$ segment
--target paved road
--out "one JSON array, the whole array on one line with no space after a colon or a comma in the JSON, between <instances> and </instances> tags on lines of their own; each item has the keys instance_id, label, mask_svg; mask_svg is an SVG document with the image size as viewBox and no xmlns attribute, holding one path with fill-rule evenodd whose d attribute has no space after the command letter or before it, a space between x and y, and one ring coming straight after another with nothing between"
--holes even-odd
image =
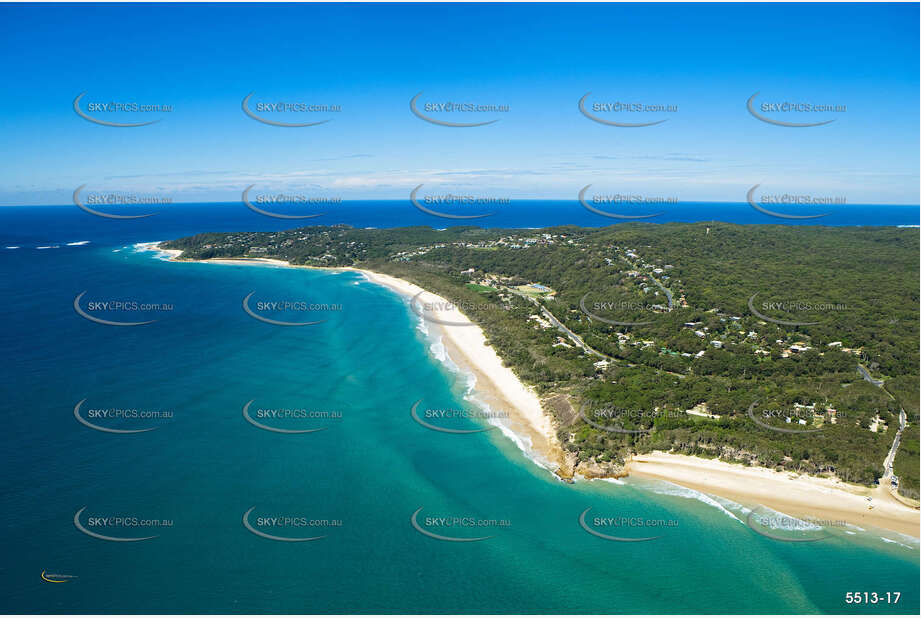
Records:
<instances>
[{"instance_id":1,"label":"paved road","mask_svg":"<svg viewBox=\"0 0 921 618\"><path fill-rule=\"evenodd\" d=\"M880 481L880 485L889 480L894 474L893 467L895 458L900 442L902 433L907 424L907 417L904 409L900 409L899 426L890 449L884 461L884 474ZM894 398L884 387L884 381L873 379L870 375L867 369L858 363L857 369L864 379L880 388L892 398Z\"/></svg>"},{"instance_id":2,"label":"paved road","mask_svg":"<svg viewBox=\"0 0 921 618\"><path fill-rule=\"evenodd\" d=\"M577 346L587 352L603 359L616 362L615 359L600 352L589 346L583 341L581 337L569 329L548 310L535 298L509 287L504 288L504 289L519 296L528 300L538 307L545 318L566 335Z\"/></svg>"},{"instance_id":3,"label":"paved road","mask_svg":"<svg viewBox=\"0 0 921 618\"><path fill-rule=\"evenodd\" d=\"M884 480L892 476L893 476L893 466L895 457L899 446L902 433L907 424L907 417L904 409L902 409L899 416L900 426L896 434L892 445L888 454L884 461Z\"/></svg>"},{"instance_id":4,"label":"paved road","mask_svg":"<svg viewBox=\"0 0 921 618\"><path fill-rule=\"evenodd\" d=\"M510 288L504 288L507 290L529 300L538 307L546 319L549 321L562 332L578 347L591 354L608 361L616 363L622 362L615 358L607 355L586 344L582 338L567 327L559 320L535 298L528 296ZM686 375L661 369L656 370L681 378L686 378ZM627 366L634 368L635 364L627 363Z\"/></svg>"},{"instance_id":5,"label":"paved road","mask_svg":"<svg viewBox=\"0 0 921 618\"><path fill-rule=\"evenodd\" d=\"M667 305L669 312L673 307L673 296L672 292L656 279L650 275L648 275L651 280L666 294L667 300Z\"/></svg>"},{"instance_id":6,"label":"paved road","mask_svg":"<svg viewBox=\"0 0 921 618\"><path fill-rule=\"evenodd\" d=\"M860 364L857 364L857 371L861 374L864 379L878 387L882 387L885 381L873 379L870 375L867 369Z\"/></svg>"},{"instance_id":7,"label":"paved road","mask_svg":"<svg viewBox=\"0 0 921 618\"><path fill-rule=\"evenodd\" d=\"M553 314L537 301L535 301L542 313L551 323L568 336L571 341L587 352L606 360L614 361L615 359L596 350L585 343L582 338L562 324Z\"/></svg>"},{"instance_id":8,"label":"paved road","mask_svg":"<svg viewBox=\"0 0 921 618\"><path fill-rule=\"evenodd\" d=\"M654 277L650 274L646 272L642 272L647 277L666 294L668 311L671 311L673 307L673 293ZM628 264L632 268L638 271L640 270L635 264L631 262L624 256L619 257Z\"/></svg>"}]
</instances>

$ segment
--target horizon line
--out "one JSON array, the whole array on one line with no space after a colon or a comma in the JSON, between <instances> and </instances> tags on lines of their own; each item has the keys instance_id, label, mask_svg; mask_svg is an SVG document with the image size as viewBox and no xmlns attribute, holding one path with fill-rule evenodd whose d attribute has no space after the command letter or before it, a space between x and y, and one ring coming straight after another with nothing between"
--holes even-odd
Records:
<instances>
[{"instance_id":1,"label":"horizon line","mask_svg":"<svg viewBox=\"0 0 921 618\"><path fill-rule=\"evenodd\" d=\"M912 206L921 209L921 203L852 202L854 203L836 204L838 208L845 208L849 206ZM235 204L243 204L242 200L234 200L232 201L185 201L173 202L157 205L163 207L179 205ZM558 201L572 202L576 204L581 204L578 198L565 197L567 198L510 198L509 202L535 202ZM359 198L343 199L338 203L363 202L409 202L410 198ZM745 201L693 200L673 202L672 204L701 204L750 205ZM36 204L0 204L0 208L45 207L62 207L73 206L73 203L67 204L63 203L57 204ZM647 206L654 207L666 207L670 204L650 202ZM150 204L138 204L135 206L150 206ZM816 208L823 204L815 204Z\"/></svg>"}]
</instances>

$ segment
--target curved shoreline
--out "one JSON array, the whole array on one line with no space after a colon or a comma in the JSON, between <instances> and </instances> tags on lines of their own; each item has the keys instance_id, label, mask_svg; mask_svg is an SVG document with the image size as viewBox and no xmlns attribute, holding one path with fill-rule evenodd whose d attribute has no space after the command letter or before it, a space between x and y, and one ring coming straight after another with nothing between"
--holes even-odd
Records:
<instances>
[{"instance_id":1,"label":"curved shoreline","mask_svg":"<svg viewBox=\"0 0 921 618\"><path fill-rule=\"evenodd\" d=\"M627 461L622 475L666 481L705 493L729 499L744 505L762 505L794 517L809 517L826 520L842 520L850 524L894 531L917 539L921 538L919 510L897 500L884 487L868 488L835 479L796 474L673 453L655 452L644 455L634 455ZM157 251L168 256L170 261L235 265L268 266L359 273L372 282L389 288L411 302L413 298L431 308L431 317L442 322L469 323L454 326L427 320L427 325L438 333L452 362L476 379L475 394L493 410L508 411L508 420L502 426L525 454L563 480L573 481L574 471L557 436L557 422L544 410L536 393L520 381L489 344L481 328L472 322L449 301L414 284L390 275L353 267L322 267L294 265L282 260L266 258L221 258L206 260L178 260L181 251L160 249L157 242L135 244L139 250Z\"/></svg>"},{"instance_id":2,"label":"curved shoreline","mask_svg":"<svg viewBox=\"0 0 921 618\"><path fill-rule=\"evenodd\" d=\"M440 335L448 356L461 372L473 375L476 381L474 389L476 396L492 410L507 412L506 421L499 425L513 434L513 439L525 453L537 463L563 479L571 479L572 472L567 465L564 451L556 434L555 421L545 413L537 395L531 387L526 386L502 360L489 344L482 328L471 321L449 301L416 285L393 276L357 268L342 268L341 270L360 273L370 281L393 290L409 301L426 305L431 310L417 312L430 315L432 319L422 318L428 326Z\"/></svg>"},{"instance_id":3,"label":"curved shoreline","mask_svg":"<svg viewBox=\"0 0 921 618\"><path fill-rule=\"evenodd\" d=\"M666 481L698 491L722 497L746 506L761 505L793 517L817 520L834 521L841 520L856 526L888 530L919 539L919 511L905 505L892 496L884 487L868 488L831 478L777 471L770 469L684 455L657 451L642 455L634 455L625 463L629 476Z\"/></svg>"},{"instance_id":4,"label":"curved shoreline","mask_svg":"<svg viewBox=\"0 0 921 618\"><path fill-rule=\"evenodd\" d=\"M493 421L532 461L569 483L573 476L573 469L557 436L556 422L550 415L545 414L539 398L532 387L526 386L502 360L489 344L481 327L467 318L453 303L412 283L393 276L355 267L321 267L291 264L282 260L267 258L218 258L206 260L177 260L182 251L161 249L158 242L135 244L138 250L156 251L165 256L169 256L169 261L209 264L282 267L335 272L353 272L361 274L366 280L394 291L408 302L427 307L428 311L413 310L417 315L424 313L433 319L421 318L435 335L439 336L449 358L461 372L473 376L475 380L473 392L478 403L485 404L492 412L506 412L503 422Z\"/></svg>"}]
</instances>

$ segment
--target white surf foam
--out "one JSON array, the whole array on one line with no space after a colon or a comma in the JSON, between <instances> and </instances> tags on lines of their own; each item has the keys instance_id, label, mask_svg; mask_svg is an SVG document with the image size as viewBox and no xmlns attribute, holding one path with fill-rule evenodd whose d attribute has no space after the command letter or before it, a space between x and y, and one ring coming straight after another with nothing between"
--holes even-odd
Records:
<instances>
[{"instance_id":1,"label":"white surf foam","mask_svg":"<svg viewBox=\"0 0 921 618\"><path fill-rule=\"evenodd\" d=\"M915 548L909 545L900 542L895 540L880 536L882 537L879 538L883 541L887 543L894 544L910 549L915 549Z\"/></svg>"},{"instance_id":2,"label":"white surf foam","mask_svg":"<svg viewBox=\"0 0 921 618\"><path fill-rule=\"evenodd\" d=\"M776 510L766 507L762 507L763 510L768 511L770 515L767 527L776 530L781 530L798 532L805 531L818 531L823 529L822 525L817 525L797 518Z\"/></svg>"},{"instance_id":3,"label":"white surf foam","mask_svg":"<svg viewBox=\"0 0 921 618\"><path fill-rule=\"evenodd\" d=\"M921 545L921 540L915 538L911 536L891 531L886 533L895 536L897 540L881 536L880 537L884 542L901 546L912 550L917 551Z\"/></svg>"},{"instance_id":4,"label":"white surf foam","mask_svg":"<svg viewBox=\"0 0 921 618\"><path fill-rule=\"evenodd\" d=\"M441 336L430 341L429 350L433 357L440 362L452 373L465 380L463 398L484 412L488 423L494 426L520 450L529 461L555 474L554 469L550 462L543 460L534 449L533 442L529 437L519 435L499 417L495 415L488 404L477 397L476 390L476 377L472 372L464 371L450 358ZM429 337L429 332L424 320L419 316L418 322L420 330Z\"/></svg>"},{"instance_id":5,"label":"white surf foam","mask_svg":"<svg viewBox=\"0 0 921 618\"><path fill-rule=\"evenodd\" d=\"M719 510L733 519L745 524L731 509L738 511L744 515L749 511L743 506L732 501L719 497L709 495L699 491L687 488L665 481L655 481L648 487L652 492L664 495L668 495L682 498L696 500Z\"/></svg>"}]
</instances>

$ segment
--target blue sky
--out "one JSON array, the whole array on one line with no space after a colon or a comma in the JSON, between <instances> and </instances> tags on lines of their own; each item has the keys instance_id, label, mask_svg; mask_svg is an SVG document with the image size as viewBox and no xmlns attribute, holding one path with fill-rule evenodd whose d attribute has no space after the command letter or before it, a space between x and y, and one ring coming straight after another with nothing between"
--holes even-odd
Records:
<instances>
[{"instance_id":1,"label":"blue sky","mask_svg":"<svg viewBox=\"0 0 921 618\"><path fill-rule=\"evenodd\" d=\"M589 182L599 191L675 197L683 201L741 201L754 183L773 192L845 197L851 203L919 203L919 13L918 4L633 4L295 5L291 4L29 5L0 5L3 113L0 117L0 205L68 203L76 186L169 195L174 201L235 201L245 186L363 199L405 199L412 188L523 199L573 199ZM160 118L156 125L114 129L89 122L74 114L73 99L84 90L86 100L172 104L171 113L95 116L128 122ZM252 91L256 100L341 105L341 113L262 115L289 122L334 119L315 127L282 128L259 123L242 113L241 100ZM422 90L421 100L509 105L508 113L431 115L451 122L501 119L488 127L450 128L424 122L410 112L409 100ZM759 91L758 101L845 104L845 113L772 114L792 122L836 119L825 127L787 128L759 121L746 111L746 100ZM660 125L638 128L611 127L591 121L578 111L578 100L589 91L592 102L633 102L677 106L678 111L661 114L598 114L619 122L669 119Z\"/></svg>"}]
</instances>

